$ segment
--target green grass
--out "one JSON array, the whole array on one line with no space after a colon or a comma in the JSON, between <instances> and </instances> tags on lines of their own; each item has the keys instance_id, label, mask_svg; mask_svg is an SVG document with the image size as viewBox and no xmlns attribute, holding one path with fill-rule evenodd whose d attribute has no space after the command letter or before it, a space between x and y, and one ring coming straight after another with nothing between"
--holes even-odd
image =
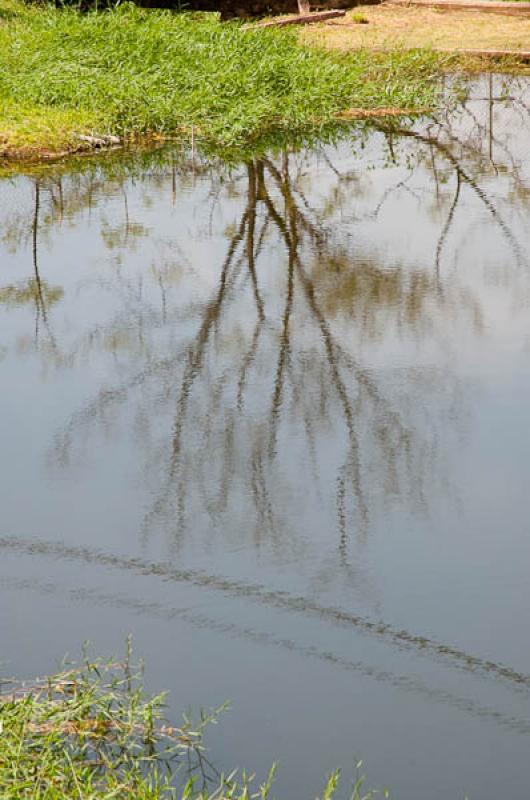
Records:
<instances>
[{"instance_id":1,"label":"green grass","mask_svg":"<svg viewBox=\"0 0 530 800\"><path fill-rule=\"evenodd\" d=\"M235 773L226 776L215 771L204 753L203 730L215 721L220 710L202 716L194 726L186 716L181 728L170 727L164 720L164 696L146 697L126 658L125 663L88 661L80 668L71 668L56 675L24 685L2 685L0 693L0 797L4 800L167 800L178 797L183 800L268 800L275 768L260 787L244 772L239 779ZM350 794L350 800L373 800L375 793L364 789L364 777L358 777ZM321 800L332 800L338 786L339 772L335 771L327 778Z\"/></svg>"},{"instance_id":2,"label":"green grass","mask_svg":"<svg viewBox=\"0 0 530 800\"><path fill-rule=\"evenodd\" d=\"M200 731L192 733L185 728L176 730L165 727L162 718L163 696L146 699L126 666L93 662L26 686L4 687L0 700L0 796L4 800L58 800L64 798L134 798L138 800L153 800L170 796L170 782L165 765L172 763L183 752L193 752L200 744Z\"/></svg>"},{"instance_id":3,"label":"green grass","mask_svg":"<svg viewBox=\"0 0 530 800\"><path fill-rule=\"evenodd\" d=\"M277 30L245 30L237 23L220 23L216 16L143 10L128 4L112 10L82 14L72 9L58 10L50 6L25 6L15 0L0 0L0 152L32 150L41 147L53 150L72 147L78 133L113 134L126 139L151 135L190 135L192 128L197 139L226 150L249 145L271 135L300 134L327 125L337 112L352 107L366 108L395 107L409 110L434 105L442 57L427 52L385 53L335 53L299 44L296 32Z\"/></svg>"}]
</instances>

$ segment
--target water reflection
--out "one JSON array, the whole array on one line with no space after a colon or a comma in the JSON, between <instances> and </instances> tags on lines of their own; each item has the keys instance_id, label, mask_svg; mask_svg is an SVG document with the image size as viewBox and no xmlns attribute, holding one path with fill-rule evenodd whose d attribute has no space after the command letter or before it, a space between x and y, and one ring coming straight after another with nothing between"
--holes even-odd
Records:
<instances>
[{"instance_id":1,"label":"water reflection","mask_svg":"<svg viewBox=\"0 0 530 800\"><path fill-rule=\"evenodd\" d=\"M13 392L0 428L4 441L4 520L0 548L7 565L1 579L2 592L58 598L65 608L73 601L85 610L100 607L141 615L138 636L156 619L182 623L205 634L204 654L211 652L214 634L311 659L430 704L437 705L521 737L529 732L523 703L530 682L527 640L509 625L529 598L520 569L526 559L526 464L523 402L528 353L528 85L526 81L487 76L471 86L461 104L428 120L359 129L336 145L266 156L235 169L164 150L124 164L109 160L1 185L4 259L0 279L3 373ZM393 717L394 705L371 687L363 703L367 715L381 704L380 727ZM340 729L347 742L363 737L362 721L346 720ZM465 785L462 774L436 777L447 790ZM397 776L408 797L423 796L408 776ZM33 487L34 502L22 503L20 486ZM455 736L453 723L443 722L440 737ZM28 413L28 397L37 395L41 403ZM406 713L426 718L413 704ZM293 721L302 712L292 700ZM433 752L441 744L431 731ZM328 751L319 766L330 768Z\"/></svg>"},{"instance_id":2,"label":"water reflection","mask_svg":"<svg viewBox=\"0 0 530 800\"><path fill-rule=\"evenodd\" d=\"M120 571L130 571L143 576L153 576L167 580L205 588L236 598L242 598L281 610L317 617L327 623L356 629L366 635L380 639L400 649L414 651L424 657L436 659L456 669L506 681L511 689L530 688L530 675L520 673L510 667L471 655L449 645L402 630L394 629L391 625L374 621L337 608L321 606L306 598L290 595L286 592L268 592L264 587L247 581L238 582L198 571L174 569L162 562L149 562L141 559L116 556L86 547L69 547L58 543L41 540L26 541L12 537L2 537L0 541L0 547L5 551L49 558L68 562L102 566ZM138 604L139 609L148 614L153 610L153 604ZM313 654L323 656L327 655L314 646ZM230 625L229 630L238 631L237 626ZM22 587L29 590L30 586L26 581ZM120 602L116 594L114 604ZM242 631L243 635L248 636L248 632Z\"/></svg>"},{"instance_id":3,"label":"water reflection","mask_svg":"<svg viewBox=\"0 0 530 800\"><path fill-rule=\"evenodd\" d=\"M27 593L36 592L41 595L66 594L69 602L87 602L98 607L125 608L148 618L160 618L165 621L184 620L199 629L220 632L225 636L241 638L251 642L300 654L305 658L314 658L352 673L356 673L404 692L413 694L458 710L479 720L487 721L513 732L524 735L530 734L530 720L516 714L511 715L477 703L472 699L426 683L414 675L400 674L360 661L354 661L322 649L315 645L304 646L291 639L284 639L272 634L226 621L220 621L180 608L154 602L140 602L137 597L125 597L121 594L103 593L84 588L66 589L51 582L46 583L8 578L3 583L5 587ZM529 682L525 676L517 676L517 681L522 677L524 683Z\"/></svg>"},{"instance_id":4,"label":"water reflection","mask_svg":"<svg viewBox=\"0 0 530 800\"><path fill-rule=\"evenodd\" d=\"M40 180L35 180L34 207L31 223L29 227L31 239L33 275L20 283L3 286L0 290L0 303L8 306L28 304L34 306L35 322L35 342L38 343L41 324L44 328L50 343L55 350L56 344L48 321L48 309L62 298L63 293L61 287L53 287L41 278L38 259L39 223L41 196ZM28 235L28 230L24 231L24 224L20 231L8 226L4 239L14 247Z\"/></svg>"}]
</instances>

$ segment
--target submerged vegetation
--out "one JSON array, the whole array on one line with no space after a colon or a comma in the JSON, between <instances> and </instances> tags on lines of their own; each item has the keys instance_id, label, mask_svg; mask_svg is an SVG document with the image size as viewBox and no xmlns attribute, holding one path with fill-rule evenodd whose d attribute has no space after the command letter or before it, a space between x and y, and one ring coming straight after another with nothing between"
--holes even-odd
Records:
<instances>
[{"instance_id":1,"label":"submerged vegetation","mask_svg":"<svg viewBox=\"0 0 530 800\"><path fill-rule=\"evenodd\" d=\"M185 716L182 728L169 727L164 718L164 696L146 697L128 657L123 663L85 660L83 667L72 667L53 676L27 684L3 686L0 692L0 795L3 800L100 800L169 800L178 796L182 800L268 800L274 774L273 767L265 782L256 787L251 776L219 773L204 755L203 730L217 720L220 709L202 715L195 725ZM372 800L377 793L363 790L364 778L358 776L351 791L350 800ZM331 800L337 789L340 772L336 771L329 776L321 800Z\"/></svg>"},{"instance_id":2,"label":"submerged vegetation","mask_svg":"<svg viewBox=\"0 0 530 800\"><path fill-rule=\"evenodd\" d=\"M411 111L434 106L437 95L437 76L444 57L427 52L370 53L366 51L339 53L299 43L298 34L283 30L247 30L239 23L220 23L217 16L143 9L127 4L114 9L83 14L74 9L23 5L17 0L0 0L0 156L76 149L80 135L117 136L125 140L147 137L190 136L226 151L284 133L302 135L322 128L343 110L392 108Z\"/></svg>"}]
</instances>

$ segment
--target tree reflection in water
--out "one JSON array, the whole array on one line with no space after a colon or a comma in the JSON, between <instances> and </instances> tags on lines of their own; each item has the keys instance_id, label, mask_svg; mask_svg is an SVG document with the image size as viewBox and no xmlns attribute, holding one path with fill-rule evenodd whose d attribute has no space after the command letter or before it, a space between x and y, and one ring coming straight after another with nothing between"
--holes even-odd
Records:
<instances>
[{"instance_id":1,"label":"tree reflection in water","mask_svg":"<svg viewBox=\"0 0 530 800\"><path fill-rule=\"evenodd\" d=\"M385 143L390 167L405 164L408 173L382 190L366 170L366 162L344 168L335 159L347 146L254 159L232 173L163 154L136 186L130 175L89 172L35 180L33 222L12 214L3 235L15 247L31 232L34 273L25 286L50 339L57 364L64 367L89 352L116 351L116 383L103 385L65 424L56 441L55 454L64 465L96 425L106 431L124 408L154 500L141 526L146 539L161 530L172 550L190 541L210 547L213 532L231 547L267 548L273 559L320 559L312 578L320 587L341 579L360 593L371 594L370 582L361 567L361 553L373 522L396 504L416 514L428 514L433 485L453 493L443 454L464 431L466 410L456 374L450 370L451 349L459 346L450 329L464 327L478 337L483 332L483 299L479 284L474 288L454 271L468 236L466 196L491 219L510 254L499 268L514 287L525 280L526 255L517 229L496 195L500 177L511 209L526 208L529 181L521 165L520 140L501 128L528 109L528 89L515 81L503 88L486 79L459 110L409 127L382 124L366 133L366 142ZM54 336L50 308L61 299L61 289L48 287L37 264L41 238L109 199L114 201L112 223L104 219L99 229L114 268L107 280L120 305L112 319L62 343ZM196 184L210 186L191 237L179 231L160 247L163 254L136 277L126 269L132 250L157 233L136 220L128 198L132 192L148 205L150 189L169 190L172 202ZM364 224L379 224L388 208L397 209L403 196L413 197L432 220L432 264L416 254L413 240L406 262L363 237ZM238 208L223 256L217 256L214 288L193 290L213 268L196 259L196 241L209 236L219 207ZM415 362L410 355L394 362L395 341L416 342L422 340L445 351L445 358ZM510 112L496 120L502 91L510 95ZM159 301L143 287L150 279L159 289ZM9 285L0 291L0 299L7 303L14 290ZM114 213L118 197L123 212Z\"/></svg>"}]
</instances>

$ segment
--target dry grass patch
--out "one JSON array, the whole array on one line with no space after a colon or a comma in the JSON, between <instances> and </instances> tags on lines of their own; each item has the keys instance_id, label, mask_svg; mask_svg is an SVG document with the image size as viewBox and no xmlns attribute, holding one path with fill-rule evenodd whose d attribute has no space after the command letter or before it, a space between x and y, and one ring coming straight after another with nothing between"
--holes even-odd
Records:
<instances>
[{"instance_id":1,"label":"dry grass patch","mask_svg":"<svg viewBox=\"0 0 530 800\"><path fill-rule=\"evenodd\" d=\"M469 11L450 11L413 7L408 8L384 5L359 7L342 18L310 29L305 29L301 34L303 40L313 44L317 43L333 49L348 50L361 48L374 49L405 49L428 48L439 50L462 50L467 49L490 50L530 50L530 17L516 17ZM360 13L368 20L368 24L358 25L354 19Z\"/></svg>"}]
</instances>

